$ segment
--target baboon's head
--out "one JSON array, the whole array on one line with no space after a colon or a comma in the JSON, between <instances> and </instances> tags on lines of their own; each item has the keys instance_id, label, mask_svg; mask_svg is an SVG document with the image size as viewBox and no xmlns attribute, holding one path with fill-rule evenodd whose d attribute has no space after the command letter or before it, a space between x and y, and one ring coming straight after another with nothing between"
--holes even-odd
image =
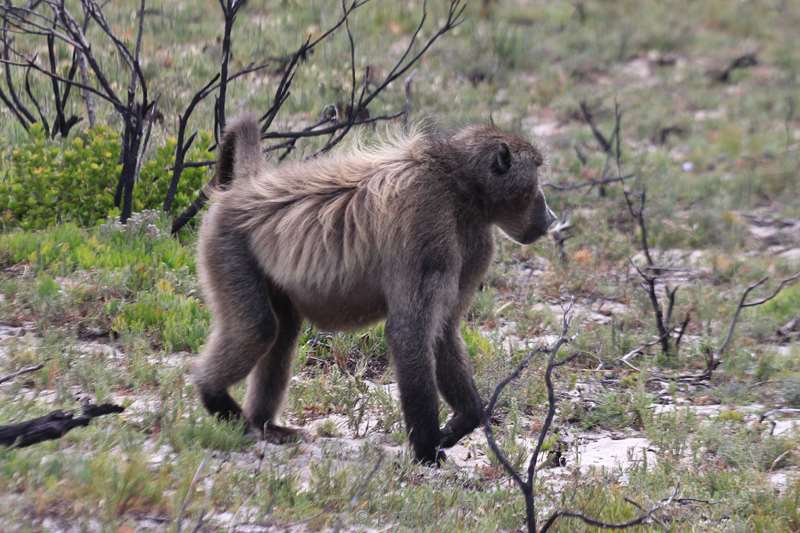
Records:
<instances>
[{"instance_id":1,"label":"baboon's head","mask_svg":"<svg viewBox=\"0 0 800 533\"><path fill-rule=\"evenodd\" d=\"M556 216L548 206L538 180L538 170L543 163L543 157L537 148L520 137L502 132L492 127L468 127L454 135L453 140L465 149L467 169L465 179L472 181L474 194L482 196L479 200L484 204L491 220L513 239L523 244L529 244L545 234L552 223L556 221Z\"/></svg>"}]
</instances>

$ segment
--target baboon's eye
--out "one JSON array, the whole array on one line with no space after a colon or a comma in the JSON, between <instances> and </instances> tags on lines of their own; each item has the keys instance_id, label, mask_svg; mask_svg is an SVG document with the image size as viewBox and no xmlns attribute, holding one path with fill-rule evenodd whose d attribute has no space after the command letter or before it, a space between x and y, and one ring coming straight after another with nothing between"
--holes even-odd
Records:
<instances>
[{"instance_id":1,"label":"baboon's eye","mask_svg":"<svg viewBox=\"0 0 800 533\"><path fill-rule=\"evenodd\" d=\"M505 142L501 142L498 147L492 166L493 171L498 174L504 174L511 168L512 156L509 147Z\"/></svg>"}]
</instances>

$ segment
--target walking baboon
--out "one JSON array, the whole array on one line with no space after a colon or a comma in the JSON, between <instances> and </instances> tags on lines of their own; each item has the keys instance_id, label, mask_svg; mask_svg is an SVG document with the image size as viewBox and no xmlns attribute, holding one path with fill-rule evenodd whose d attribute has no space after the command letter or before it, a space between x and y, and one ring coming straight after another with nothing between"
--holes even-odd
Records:
<instances>
[{"instance_id":1,"label":"walking baboon","mask_svg":"<svg viewBox=\"0 0 800 533\"><path fill-rule=\"evenodd\" d=\"M288 430L274 424L289 381L292 355L303 318L326 330L349 330L386 318L385 333L395 369L406 426L416 457L425 463L439 460L439 449L451 446L483 421L483 407L460 334L460 323L494 253L491 225L497 225L518 242L530 243L544 234L555 219L538 184L537 169L542 163L541 153L527 141L486 126L470 126L447 135L414 128L373 146L355 146L350 152L272 167L262 157L256 119L248 115L233 121L222 139L216 177L217 188L200 230L198 263L202 286L213 317L210 336L192 376L208 411L226 419L243 414L226 388L248 376L244 414L251 427L280 436ZM442 430L439 425L437 390L455 413Z\"/></svg>"}]
</instances>

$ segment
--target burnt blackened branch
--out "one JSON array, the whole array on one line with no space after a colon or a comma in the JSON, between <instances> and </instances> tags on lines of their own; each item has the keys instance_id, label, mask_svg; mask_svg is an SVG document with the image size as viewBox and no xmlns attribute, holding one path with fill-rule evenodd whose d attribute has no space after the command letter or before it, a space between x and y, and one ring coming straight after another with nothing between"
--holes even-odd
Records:
<instances>
[{"instance_id":1,"label":"burnt blackened branch","mask_svg":"<svg viewBox=\"0 0 800 533\"><path fill-rule=\"evenodd\" d=\"M537 532L537 522L535 500L535 480L537 463L543 444L552 424L556 410L556 400L552 380L552 373L554 369L568 362L569 358L558 362L556 358L560 348L569 342L568 334L571 321L572 301L563 313L561 332L558 339L549 348L536 350L529 352L516 367L514 371L497 385L487 405L484 420L484 431L490 448L497 459L516 484L524 496L526 504L526 523L529 532ZM536 354L546 354L547 362L545 373L545 380L547 388L548 408L534 451L530 459L526 475L517 471L497 443L491 421L499 398L506 386L518 378Z\"/></svg>"},{"instance_id":2,"label":"burnt blackened branch","mask_svg":"<svg viewBox=\"0 0 800 533\"><path fill-rule=\"evenodd\" d=\"M646 292L654 315L659 344L662 352L665 356L677 354L682 339L691 319L691 312L687 312L679 326L673 324L676 297L679 287L671 288L665 284L664 289L664 303L659 297L657 289L661 275L667 270L655 263L649 244L649 233L646 215L647 187L642 183L638 192L633 193L621 179L623 186L623 196L627 210L638 229L640 248L646 264L642 268L631 259L630 262L642 280L642 285ZM617 102L615 102L613 134L608 142L609 154L613 154L617 177L622 178L622 152L621 133L622 113Z\"/></svg>"},{"instance_id":3,"label":"burnt blackened branch","mask_svg":"<svg viewBox=\"0 0 800 533\"><path fill-rule=\"evenodd\" d=\"M308 138L331 135L344 130L350 130L353 126L372 123L382 120L391 120L403 116L403 110L385 115L373 117L363 111L393 82L411 69L439 38L463 22L465 3L461 0L451 0L448 10L448 15L443 23L419 49L415 54L413 51L418 42L419 35L427 19L427 2L423 3L422 13L420 21L403 53L387 75L370 90L366 91L367 83L363 83L361 95L351 108L351 112L346 114L346 120L341 120L327 127L310 130L271 132L264 133L263 139L293 139ZM328 142L318 154L329 150L343 138L337 135L334 142ZM342 25L347 18L345 14L342 19Z\"/></svg>"},{"instance_id":4,"label":"burnt blackened branch","mask_svg":"<svg viewBox=\"0 0 800 533\"><path fill-rule=\"evenodd\" d=\"M83 427L88 425L93 418L124 411L123 407L112 404L105 404L97 405L89 404L84 406L79 414L74 412L54 411L44 416L19 423L0 426L0 445L19 448L29 446L43 441L57 439L76 427Z\"/></svg>"},{"instance_id":5,"label":"burnt blackened branch","mask_svg":"<svg viewBox=\"0 0 800 533\"><path fill-rule=\"evenodd\" d=\"M571 340L569 333L573 301L564 309L561 331L558 338L549 348L531 351L525 356L512 373L500 382L496 387L487 406L484 418L484 430L490 449L520 490L525 500L527 532L532 533L548 532L560 519L575 519L595 527L606 529L624 529L648 523L661 523L656 514L674 502L681 502L691 500L678 498L678 488L673 489L672 494L648 509L631 500L625 499L642 512L635 518L625 522L617 523L607 522L572 510L556 510L544 519L541 528L537 527L536 495L535 486L539 459L552 426L556 414L557 402L553 380L553 371L571 361L581 352L559 359L558 351ZM497 443L491 423L495 408L505 387L520 376L536 354L543 354L547 357L544 376L547 393L547 411L525 473L517 471Z\"/></svg>"},{"instance_id":6,"label":"burnt blackened branch","mask_svg":"<svg viewBox=\"0 0 800 533\"><path fill-rule=\"evenodd\" d=\"M742 310L747 308L760 306L775 298L784 288L800 280L800 271L795 274L781 280L775 289L765 297L748 300L750 293L765 284L769 278L765 277L747 287L742 293L736 308L727 329L726 335L721 345L713 352L706 370L709 379L714 369L721 363L723 355L729 347L733 339L735 332Z\"/></svg>"},{"instance_id":7,"label":"burnt blackened branch","mask_svg":"<svg viewBox=\"0 0 800 533\"><path fill-rule=\"evenodd\" d=\"M226 122L227 85L231 78L229 75L229 68L232 50L232 31L238 14L241 8L246 4L246 0L218 0L223 14L224 24L218 90L218 94L216 98L214 119L215 119L214 131L215 139L218 141L225 128Z\"/></svg>"},{"instance_id":8,"label":"burnt blackened branch","mask_svg":"<svg viewBox=\"0 0 800 533\"><path fill-rule=\"evenodd\" d=\"M232 35L237 15L246 2L245 0L219 0L224 22L220 68L219 72L194 94L182 114L178 116L178 132L171 180L163 206L164 211L168 212L172 210L174 199L182 173L187 168L212 166L214 161L187 162L186 157L197 136L197 131L188 134L188 125L191 117L199 104L215 92L214 123L213 129L215 140L218 142L227 121L226 111L227 89L229 83L241 77L264 69L280 59L259 64L252 63L234 73L230 73L230 63L233 42ZM194 204L185 210L173 223L173 234L191 219L207 200L206 192L201 191Z\"/></svg>"}]
</instances>

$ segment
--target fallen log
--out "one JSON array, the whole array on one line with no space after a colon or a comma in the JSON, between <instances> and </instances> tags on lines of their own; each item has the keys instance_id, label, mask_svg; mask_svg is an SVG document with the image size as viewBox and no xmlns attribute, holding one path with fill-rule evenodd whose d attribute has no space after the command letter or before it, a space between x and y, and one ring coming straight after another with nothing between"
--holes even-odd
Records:
<instances>
[{"instance_id":1,"label":"fallen log","mask_svg":"<svg viewBox=\"0 0 800 533\"><path fill-rule=\"evenodd\" d=\"M57 439L76 427L87 426L92 419L101 416L124 411L123 407L113 404L108 403L99 405L89 404L83 407L80 414L76 416L75 412L66 412L59 410L54 411L44 416L15 424L0 426L0 445L19 447L26 447L47 440Z\"/></svg>"}]
</instances>

